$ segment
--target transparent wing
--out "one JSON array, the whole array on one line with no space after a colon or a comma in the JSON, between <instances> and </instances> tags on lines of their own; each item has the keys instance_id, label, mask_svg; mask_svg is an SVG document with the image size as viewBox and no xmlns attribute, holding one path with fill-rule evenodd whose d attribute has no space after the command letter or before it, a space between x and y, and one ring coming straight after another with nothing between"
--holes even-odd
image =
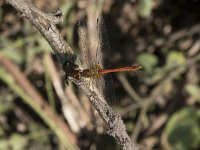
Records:
<instances>
[{"instance_id":1,"label":"transparent wing","mask_svg":"<svg viewBox=\"0 0 200 150\"><path fill-rule=\"evenodd\" d=\"M99 45L97 51L97 60L102 67L103 68L108 68L110 64L109 59L110 61L110 53L111 51L109 41L107 35L107 31L104 20L102 16L103 15L99 15L96 22L97 22L97 26L96 26L98 33L97 31L98 35Z\"/></svg>"},{"instance_id":2,"label":"transparent wing","mask_svg":"<svg viewBox=\"0 0 200 150\"><path fill-rule=\"evenodd\" d=\"M100 65L102 69L104 66L109 67L109 61L106 60L110 60L110 47L107 36L107 32L105 24L102 16L100 11L96 10L91 10L87 12L87 17L84 17L79 20L79 29L78 29L80 41L81 48L84 55L84 59L83 63L86 64L86 68L91 68L95 66L96 65ZM98 88L99 92L104 98L108 100L109 103L115 101L115 96L113 84L112 80L111 75L104 75L106 76L96 79L91 79L91 83L93 86Z\"/></svg>"},{"instance_id":3,"label":"transparent wing","mask_svg":"<svg viewBox=\"0 0 200 150\"><path fill-rule=\"evenodd\" d=\"M93 66L97 64L101 66L102 68L101 60L103 59L102 54L102 52L100 48L102 43L101 42L100 36L99 35L101 31L101 30L98 26L98 20L99 14L97 13L91 13L89 14L88 15L88 29L90 45L89 45L91 60L90 58L91 64L92 66L93 64Z\"/></svg>"},{"instance_id":4,"label":"transparent wing","mask_svg":"<svg viewBox=\"0 0 200 150\"><path fill-rule=\"evenodd\" d=\"M80 17L78 20L78 24L77 22L78 28L79 44L81 49L82 63L82 64L85 70L86 69L90 67L92 66L90 64L92 63L88 60L91 60L91 57L89 47L90 43L89 38L88 29L87 18L85 15L84 17Z\"/></svg>"},{"instance_id":5,"label":"transparent wing","mask_svg":"<svg viewBox=\"0 0 200 150\"><path fill-rule=\"evenodd\" d=\"M80 42L79 42L82 52L84 56L84 60L83 62L86 66L86 68L90 68L95 66L97 64L103 66L102 46L102 42L101 25L99 15L92 14L94 15L90 15L83 17L79 18L78 21L78 31Z\"/></svg>"},{"instance_id":6,"label":"transparent wing","mask_svg":"<svg viewBox=\"0 0 200 150\"><path fill-rule=\"evenodd\" d=\"M109 59L110 61L110 53L111 51L108 38L107 36L107 32L106 28L105 23L101 14L98 14L98 15L95 21L96 25L95 26L96 32L95 30L96 35L96 39L92 39L92 40L96 40L97 45L95 50L96 50L94 54L95 55L94 57L96 60L97 64L101 66L103 68L108 68L110 64ZM113 102L115 102L115 93L113 84L112 75L108 74L103 76L102 77L95 80L96 83L95 83L98 88L99 86L99 89L102 94L107 101L108 102L111 104Z\"/></svg>"},{"instance_id":7,"label":"transparent wing","mask_svg":"<svg viewBox=\"0 0 200 150\"><path fill-rule=\"evenodd\" d=\"M106 27L102 16L100 13L92 14L94 15L89 14L88 17L88 26L90 46L89 45L90 52L92 65L97 64L104 68L104 66L108 67L109 65L109 61L107 64L105 60L109 60L107 59L108 57L106 56L110 56L110 47L107 36L107 32Z\"/></svg>"}]
</instances>

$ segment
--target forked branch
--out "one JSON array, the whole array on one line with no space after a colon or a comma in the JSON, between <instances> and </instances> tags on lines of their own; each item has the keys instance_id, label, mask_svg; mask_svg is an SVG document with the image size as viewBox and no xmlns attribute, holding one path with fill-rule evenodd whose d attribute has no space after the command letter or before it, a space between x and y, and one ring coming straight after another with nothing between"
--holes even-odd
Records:
<instances>
[{"instance_id":1,"label":"forked branch","mask_svg":"<svg viewBox=\"0 0 200 150\"><path fill-rule=\"evenodd\" d=\"M55 25L61 21L62 21L62 16L57 14L60 12L52 13L46 13L40 10L31 3L30 0L5 0L10 4L19 12L33 24L49 43L63 67L63 69L67 75L71 71L75 69L80 69L82 68L78 59L70 47L65 41L57 29ZM107 133L112 136L116 139L117 143L121 145L122 149L127 150L134 150L139 149L136 144L132 143L126 131L126 129L121 117L117 116L109 105L107 104L106 99L104 99L98 91L98 88L91 87L89 79L76 80L70 77L69 80L75 83L86 95L89 99L92 104L99 113L101 117L107 125L108 130Z\"/></svg>"}]
</instances>

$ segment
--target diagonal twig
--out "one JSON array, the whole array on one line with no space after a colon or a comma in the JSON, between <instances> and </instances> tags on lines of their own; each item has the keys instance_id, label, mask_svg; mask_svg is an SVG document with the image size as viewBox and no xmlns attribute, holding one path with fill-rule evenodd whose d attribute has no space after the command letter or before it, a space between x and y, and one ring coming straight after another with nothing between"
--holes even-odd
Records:
<instances>
[{"instance_id":1,"label":"diagonal twig","mask_svg":"<svg viewBox=\"0 0 200 150\"><path fill-rule=\"evenodd\" d=\"M27 94L30 98L23 98L25 103L27 104L34 109L37 113L45 122L55 133L65 147L69 147L72 149L76 149L76 145L77 141L76 137L70 130L63 120L55 113L52 110L43 98L38 92L32 85L28 80L24 74L19 70L19 68L8 59L1 54L0 55L0 64L5 67L7 71L13 76L15 80L19 85L25 94ZM18 91L17 90L13 88L16 87L12 84L11 90L12 89L14 89L14 91ZM68 139L69 141L69 142L67 141Z\"/></svg>"}]
</instances>

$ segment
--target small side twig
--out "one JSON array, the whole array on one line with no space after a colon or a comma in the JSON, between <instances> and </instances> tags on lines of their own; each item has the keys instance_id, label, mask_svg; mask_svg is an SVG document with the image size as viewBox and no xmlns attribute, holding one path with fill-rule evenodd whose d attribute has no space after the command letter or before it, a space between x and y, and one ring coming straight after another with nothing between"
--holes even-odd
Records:
<instances>
[{"instance_id":1,"label":"small side twig","mask_svg":"<svg viewBox=\"0 0 200 150\"><path fill-rule=\"evenodd\" d=\"M127 92L133 99L134 101L135 99L136 103L140 103L142 100L135 90L131 87L130 83L128 82L126 78L123 74L120 74L117 76L119 80L120 81Z\"/></svg>"}]
</instances>

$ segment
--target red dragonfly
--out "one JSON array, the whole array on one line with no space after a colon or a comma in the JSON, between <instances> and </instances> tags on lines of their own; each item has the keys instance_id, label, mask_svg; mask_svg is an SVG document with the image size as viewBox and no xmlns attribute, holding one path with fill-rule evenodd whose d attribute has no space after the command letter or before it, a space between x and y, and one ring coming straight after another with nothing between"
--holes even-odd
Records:
<instances>
[{"instance_id":1,"label":"red dragonfly","mask_svg":"<svg viewBox=\"0 0 200 150\"><path fill-rule=\"evenodd\" d=\"M114 87L112 85L112 79L108 76L110 73L121 72L133 72L138 70L142 68L142 67L137 65L128 67L115 68L109 69L104 69L104 61L106 56L110 56L108 53L110 49L108 42L106 28L104 24L103 19L99 13L87 13L87 19L83 18L79 19L78 24L79 39L82 55L82 63L84 68L87 68L85 69L80 69L74 70L68 75L76 80L80 80L83 78L89 78L90 84L91 87L96 90L97 89L100 95L98 96L102 96L108 103L115 101Z\"/></svg>"},{"instance_id":2,"label":"red dragonfly","mask_svg":"<svg viewBox=\"0 0 200 150\"><path fill-rule=\"evenodd\" d=\"M73 77L77 80L81 79L81 77L90 78L99 78L106 74L110 73L121 72L133 72L138 70L142 68L141 66L137 66L125 67L118 68L108 69L104 69L99 66L101 65L96 65L93 67L88 69L82 70L75 70L72 74Z\"/></svg>"},{"instance_id":3,"label":"red dragonfly","mask_svg":"<svg viewBox=\"0 0 200 150\"><path fill-rule=\"evenodd\" d=\"M97 14L93 13L88 15L88 21L88 25L85 21L87 20L85 17L83 20L83 18L79 20L79 27L80 25L79 32L80 44L85 57L84 62L86 62L86 68L88 69L80 70L74 70L71 74L70 76L74 77L73 78L78 80L82 78L82 77L87 78L99 78L109 73L122 72L133 72L138 70L142 68L142 67L137 65L133 66L117 68L108 69L104 69L103 64L104 59L103 55L103 51L109 51L110 49L108 42L106 28L104 24L103 18ZM96 23L92 23L96 21Z\"/></svg>"}]
</instances>

